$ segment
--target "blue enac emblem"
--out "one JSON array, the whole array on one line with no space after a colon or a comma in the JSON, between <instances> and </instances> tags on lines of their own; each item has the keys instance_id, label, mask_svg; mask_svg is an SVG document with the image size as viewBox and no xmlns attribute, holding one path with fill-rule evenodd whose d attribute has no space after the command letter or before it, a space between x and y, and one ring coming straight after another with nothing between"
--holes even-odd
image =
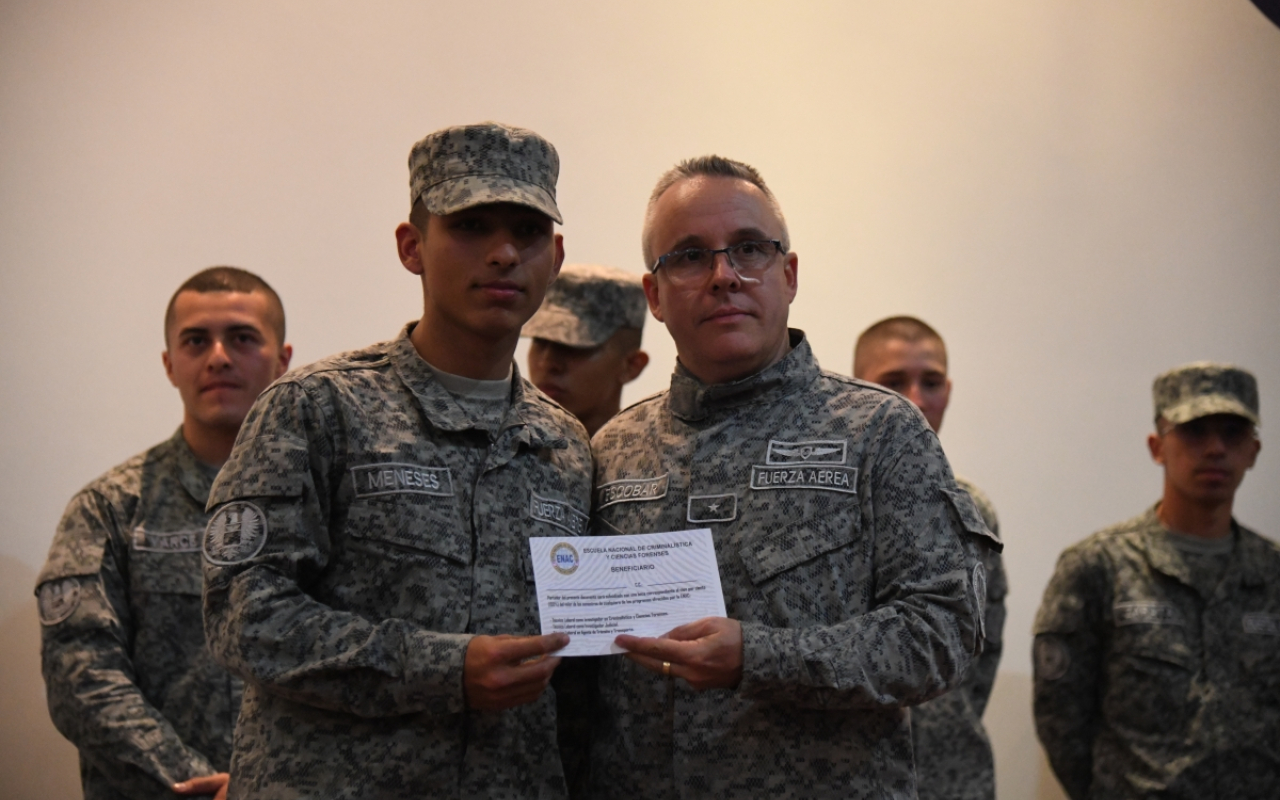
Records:
<instances>
[{"instance_id":1,"label":"blue enac emblem","mask_svg":"<svg viewBox=\"0 0 1280 800\"><path fill-rule=\"evenodd\" d=\"M559 574L569 575L576 571L579 565L579 554L573 546L566 542L559 542L551 549L550 556L553 567Z\"/></svg>"}]
</instances>

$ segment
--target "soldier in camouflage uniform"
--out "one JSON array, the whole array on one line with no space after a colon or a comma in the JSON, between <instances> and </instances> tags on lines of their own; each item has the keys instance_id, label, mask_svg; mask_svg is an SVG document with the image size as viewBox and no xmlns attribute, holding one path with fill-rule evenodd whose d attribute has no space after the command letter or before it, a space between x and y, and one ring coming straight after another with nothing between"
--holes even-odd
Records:
<instances>
[{"instance_id":1,"label":"soldier in camouflage uniform","mask_svg":"<svg viewBox=\"0 0 1280 800\"><path fill-rule=\"evenodd\" d=\"M992 800L995 796L995 774L992 750L982 719L995 680L1002 649L1001 637L1005 619L1005 598L1008 586L1000 554L990 547L982 553L988 580L983 651L957 689L911 709L912 736L915 753L920 800ZM935 329L915 317L901 316L881 320L861 333L855 346L853 377L879 384L902 394L920 409L932 429L939 433L951 391L945 342ZM957 484L969 493L989 530L1000 535L996 511L988 497L973 484L957 476Z\"/></svg>"},{"instance_id":2,"label":"soldier in camouflage uniform","mask_svg":"<svg viewBox=\"0 0 1280 800\"><path fill-rule=\"evenodd\" d=\"M576 416L593 436L600 426L619 411L622 387L638 377L650 359L639 347L647 308L640 276L609 267L590 265L565 265L536 315L524 326L522 335L533 338L529 352L530 381Z\"/></svg>"},{"instance_id":3,"label":"soldier in camouflage uniform","mask_svg":"<svg viewBox=\"0 0 1280 800\"><path fill-rule=\"evenodd\" d=\"M681 163L659 181L648 208L643 243L652 272L643 279L650 310L671 332L680 358L669 390L625 409L597 433L593 532L607 534L711 528L729 617L703 619L656 638L617 637L628 656L602 660L602 709L592 751L591 788L593 796L652 798L699 797L914 798L915 782L907 707L941 693L960 680L979 644L986 578L974 552L987 533L967 494L957 487L933 432L915 407L883 388L820 371L802 331L787 329L788 307L796 292L797 264L778 205L754 168L713 155Z\"/></svg>"},{"instance_id":4,"label":"soldier in camouflage uniform","mask_svg":"<svg viewBox=\"0 0 1280 800\"><path fill-rule=\"evenodd\" d=\"M1280 786L1280 547L1234 521L1231 510L1237 488L1259 453L1257 387L1252 375L1233 366L1204 363L1188 364L1157 377L1154 386L1156 429L1148 443L1153 459L1165 470L1162 500L1140 516L1102 531L1067 549L1060 558L1034 624L1034 707L1037 731L1056 774L1070 798L1217 798L1237 800L1275 798Z\"/></svg>"},{"instance_id":5,"label":"soldier in camouflage uniform","mask_svg":"<svg viewBox=\"0 0 1280 800\"><path fill-rule=\"evenodd\" d=\"M79 748L83 790L86 799L161 798L225 792L233 729L240 702L241 684L216 665L205 645L201 621L200 535L208 519L204 508L214 476L231 451L238 428L256 396L286 369L292 352L284 342L284 311L274 291L255 275L230 267L213 267L192 277L173 294L166 317L164 365L184 404L183 424L169 440L119 465L84 488L68 504L36 589L42 626L42 660L51 717L60 731Z\"/></svg>"},{"instance_id":6,"label":"soldier in camouflage uniform","mask_svg":"<svg viewBox=\"0 0 1280 800\"><path fill-rule=\"evenodd\" d=\"M582 425L520 378L511 361L522 324L535 312L564 257L554 192L559 159L549 143L530 131L488 123L444 129L426 137L410 152L412 214L396 231L400 260L423 283L424 313L394 340L319 361L282 379L256 403L209 498L215 513L205 533L205 621L214 655L247 684L232 760L231 796L260 798L563 797L567 791L556 742L555 695L545 690L559 659L548 655L569 641L563 634L540 636L527 538L586 532L591 458Z\"/></svg>"}]
</instances>

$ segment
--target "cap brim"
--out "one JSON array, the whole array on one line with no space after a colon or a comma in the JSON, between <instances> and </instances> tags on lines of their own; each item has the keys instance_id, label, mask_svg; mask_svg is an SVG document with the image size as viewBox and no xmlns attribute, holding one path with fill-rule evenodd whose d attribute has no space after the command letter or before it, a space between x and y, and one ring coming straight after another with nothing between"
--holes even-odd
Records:
<instances>
[{"instance_id":1,"label":"cap brim","mask_svg":"<svg viewBox=\"0 0 1280 800\"><path fill-rule=\"evenodd\" d=\"M1190 399L1184 402L1163 410L1160 415L1173 425L1179 425L1204 417L1217 414L1229 414L1245 418L1255 425L1261 424L1258 415L1234 398L1224 395L1202 395Z\"/></svg>"},{"instance_id":2,"label":"cap brim","mask_svg":"<svg viewBox=\"0 0 1280 800\"><path fill-rule=\"evenodd\" d=\"M483 175L479 176L472 175L441 182L424 191L420 197L426 209L435 215L446 215L480 205L495 203L513 203L532 208L546 215L557 223L563 224L563 219L554 199L547 191L536 185L502 176Z\"/></svg>"},{"instance_id":3,"label":"cap brim","mask_svg":"<svg viewBox=\"0 0 1280 800\"><path fill-rule=\"evenodd\" d=\"M594 337L591 327L574 314L559 307L544 306L522 327L521 335L525 337L543 339L576 348L588 348L595 347L608 340L614 331L607 331L601 336L598 331Z\"/></svg>"}]
</instances>

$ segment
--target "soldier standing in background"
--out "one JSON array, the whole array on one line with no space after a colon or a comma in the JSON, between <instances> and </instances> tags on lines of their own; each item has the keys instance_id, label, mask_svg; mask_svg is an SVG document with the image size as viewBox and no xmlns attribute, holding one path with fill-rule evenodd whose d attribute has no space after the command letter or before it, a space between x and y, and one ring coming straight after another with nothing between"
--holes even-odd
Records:
<instances>
[{"instance_id":1,"label":"soldier standing in background","mask_svg":"<svg viewBox=\"0 0 1280 800\"><path fill-rule=\"evenodd\" d=\"M912 708L911 719L920 800L992 800L995 796L995 774L991 743L981 720L995 681L1001 653L1008 585L1000 554L993 549L985 549L982 556L988 579L983 651L958 689ZM860 334L854 349L853 377L875 383L900 393L918 407L935 433L939 432L949 401L951 386L945 342L933 328L915 317L899 316L879 321ZM990 499L973 484L957 476L956 483L969 493L990 531L999 536L998 518Z\"/></svg>"},{"instance_id":2,"label":"soldier standing in background","mask_svg":"<svg viewBox=\"0 0 1280 800\"><path fill-rule=\"evenodd\" d=\"M1088 537L1061 554L1035 621L1034 708L1037 731L1056 774L1070 798L1139 798L1260 800L1275 797L1280 783L1280 547L1239 524L1231 514L1237 489L1260 452L1257 385L1252 374L1232 366L1200 362L1181 366L1156 378L1153 386L1156 431L1147 437L1151 456L1165 471L1162 500L1141 515Z\"/></svg>"},{"instance_id":3,"label":"soldier standing in background","mask_svg":"<svg viewBox=\"0 0 1280 800\"><path fill-rule=\"evenodd\" d=\"M538 312L524 327L521 334L532 339L528 357L530 381L581 421L590 436L619 411L622 387L640 375L650 358L640 347L644 321L648 312L640 276L617 269L591 265L565 265Z\"/></svg>"},{"instance_id":4,"label":"soldier standing in background","mask_svg":"<svg viewBox=\"0 0 1280 800\"><path fill-rule=\"evenodd\" d=\"M169 440L121 464L85 487L69 502L36 588L42 628L42 660L51 717L59 730L78 747L85 800L156 798L201 794L225 795L232 734L240 703L241 684L215 663L205 644L202 625L200 536L208 519L204 509L215 474L228 457L241 424L256 396L287 369L293 351L285 342L285 314L277 293L256 275L233 267L210 267L187 280L172 296L165 317L164 369L183 400L183 423Z\"/></svg>"},{"instance_id":5,"label":"soldier standing in background","mask_svg":"<svg viewBox=\"0 0 1280 800\"><path fill-rule=\"evenodd\" d=\"M556 740L555 693L545 691L567 635L537 635L540 629L527 538L585 533L590 499L590 453L582 425L523 380L511 361L523 325L535 312L564 260L555 189L559 160L551 144L529 130L489 123L438 130L415 145L410 154L411 218L395 230L403 267L421 278L424 312L392 341L322 360L279 381L256 403L210 496L214 514L204 537L206 630L216 657L247 683L231 766L231 795L251 798L342 797L556 798L568 794Z\"/></svg>"},{"instance_id":6,"label":"soldier standing in background","mask_svg":"<svg viewBox=\"0 0 1280 800\"><path fill-rule=\"evenodd\" d=\"M649 201L643 236L648 306L674 338L679 359L670 390L629 407L604 426L593 440L596 468L593 532L634 534L709 527L715 543L728 618L705 618L657 638L617 637L627 656L601 659L601 704L589 769L592 796L640 798L707 797L914 798L916 794L907 706L940 694L960 680L981 640L984 569L970 550L987 532L968 496L955 485L937 439L916 410L891 392L820 370L801 331L786 327L799 269L780 208L757 171L741 162L710 156L683 162L661 178Z\"/></svg>"}]
</instances>

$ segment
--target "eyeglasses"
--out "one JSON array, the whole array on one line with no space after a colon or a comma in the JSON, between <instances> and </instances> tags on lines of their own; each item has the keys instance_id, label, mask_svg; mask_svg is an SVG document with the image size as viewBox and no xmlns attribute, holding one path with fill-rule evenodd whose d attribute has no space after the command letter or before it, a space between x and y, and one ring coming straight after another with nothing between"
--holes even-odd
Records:
<instances>
[{"instance_id":1,"label":"eyeglasses","mask_svg":"<svg viewBox=\"0 0 1280 800\"><path fill-rule=\"evenodd\" d=\"M772 264L775 256L785 252L780 240L747 240L725 248L690 248L671 252L659 257L651 267L651 274L662 268L673 283L688 285L703 282L714 269L716 255L724 253L729 264L743 282L758 282L761 276Z\"/></svg>"},{"instance_id":2,"label":"eyeglasses","mask_svg":"<svg viewBox=\"0 0 1280 800\"><path fill-rule=\"evenodd\" d=\"M1161 435L1174 433L1189 444L1198 445L1206 443L1210 437L1220 438L1224 445L1228 447L1237 446L1256 435L1256 429L1248 419L1234 415L1223 414L1201 417L1181 424L1169 426L1162 431Z\"/></svg>"}]
</instances>

